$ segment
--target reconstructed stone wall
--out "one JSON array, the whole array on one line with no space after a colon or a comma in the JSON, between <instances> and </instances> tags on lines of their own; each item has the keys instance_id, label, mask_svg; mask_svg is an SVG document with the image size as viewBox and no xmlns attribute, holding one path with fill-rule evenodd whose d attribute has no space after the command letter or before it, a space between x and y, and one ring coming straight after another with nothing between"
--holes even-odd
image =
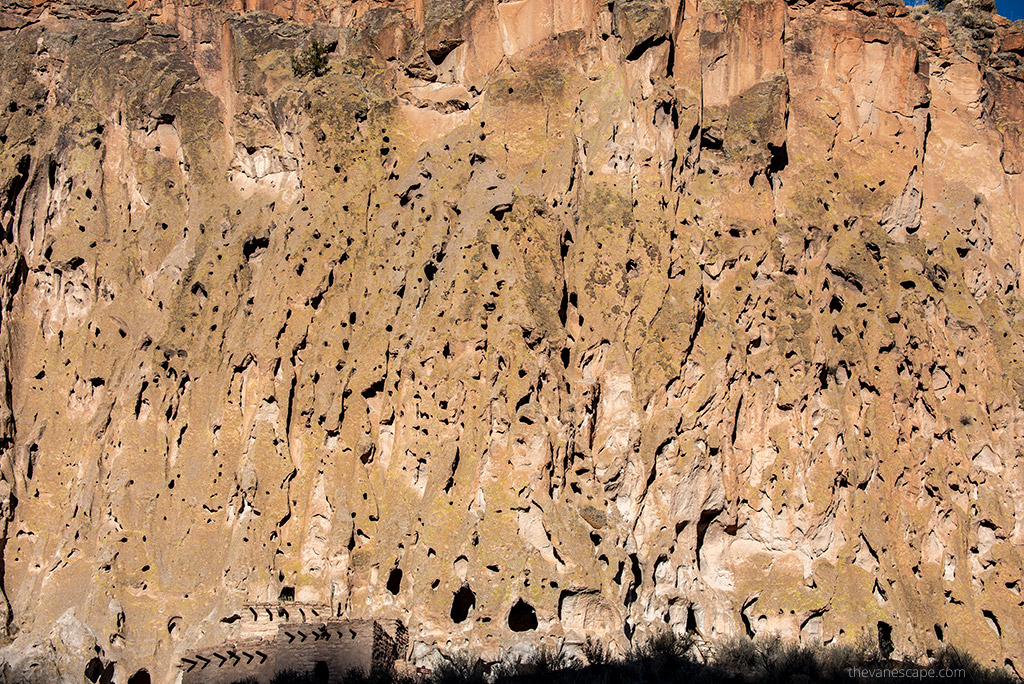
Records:
<instances>
[{"instance_id":1,"label":"reconstructed stone wall","mask_svg":"<svg viewBox=\"0 0 1024 684\"><path fill-rule=\"evenodd\" d=\"M333 609L329 605L317 603L272 602L247 603L244 609L237 612L238 619L229 623L241 638L275 638L282 623L301 624L320 624L333 617Z\"/></svg>"},{"instance_id":2,"label":"reconstructed stone wall","mask_svg":"<svg viewBox=\"0 0 1024 684\"><path fill-rule=\"evenodd\" d=\"M268 681L276 670L275 663L276 644L262 640L253 640L246 642L230 643L189 653L183 658L181 667L182 671L181 680L182 684L231 684L251 677L262 683Z\"/></svg>"},{"instance_id":3,"label":"reconstructed stone wall","mask_svg":"<svg viewBox=\"0 0 1024 684\"><path fill-rule=\"evenodd\" d=\"M327 668L330 684L340 684L348 671L385 672L393 670L397 654L395 641L379 623L369 620L334 620L318 624L312 622L279 624L275 638L231 642L189 653L181 660L182 684L229 684L251 677L263 684L270 682L277 673L288 671L311 674L320 662Z\"/></svg>"}]
</instances>

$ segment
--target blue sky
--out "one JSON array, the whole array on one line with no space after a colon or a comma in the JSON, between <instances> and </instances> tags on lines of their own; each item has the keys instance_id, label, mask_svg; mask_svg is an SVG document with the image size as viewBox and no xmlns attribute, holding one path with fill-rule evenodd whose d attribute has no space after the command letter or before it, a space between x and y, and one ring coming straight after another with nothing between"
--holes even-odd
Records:
<instances>
[{"instance_id":1,"label":"blue sky","mask_svg":"<svg viewBox=\"0 0 1024 684\"><path fill-rule=\"evenodd\" d=\"M1024 0L996 0L998 12L1004 16L1012 20L1024 19ZM927 0L905 0L907 5L915 5L924 4Z\"/></svg>"},{"instance_id":2,"label":"blue sky","mask_svg":"<svg viewBox=\"0 0 1024 684\"><path fill-rule=\"evenodd\" d=\"M1024 0L997 0L997 6L999 13L1013 20L1024 18Z\"/></svg>"}]
</instances>

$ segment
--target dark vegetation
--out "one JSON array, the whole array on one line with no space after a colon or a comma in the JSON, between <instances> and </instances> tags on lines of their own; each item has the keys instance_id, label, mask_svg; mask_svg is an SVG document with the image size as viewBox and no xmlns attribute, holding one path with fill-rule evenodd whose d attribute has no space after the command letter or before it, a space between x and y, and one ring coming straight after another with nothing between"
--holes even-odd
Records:
<instances>
[{"instance_id":1,"label":"dark vegetation","mask_svg":"<svg viewBox=\"0 0 1024 684\"><path fill-rule=\"evenodd\" d=\"M888 660L880 653L877 645L868 640L852 644L824 646L802 645L772 637L758 639L736 638L716 645L706 660L690 636L663 635L634 648L622 658L615 658L600 644L588 641L579 655L542 650L523 660L509 659L496 663L486 663L466 654L456 654L438 664L431 673L412 675L349 673L344 680L347 684L568 684L584 683L605 684L663 684L699 682L710 684L768 684L891 681L895 679L988 684L1019 684L1022 680L1006 671L980 665L967 654L951 647L921 662ZM321 684L316 675L285 672L273 678L273 684ZM902 674L893 675L892 670L903 670ZM237 684L255 684L245 681Z\"/></svg>"},{"instance_id":2,"label":"dark vegetation","mask_svg":"<svg viewBox=\"0 0 1024 684\"><path fill-rule=\"evenodd\" d=\"M322 42L314 38L310 43L298 56L293 55L291 59L293 74L297 77L311 76L316 77L323 77L329 70L329 55L337 45Z\"/></svg>"}]
</instances>

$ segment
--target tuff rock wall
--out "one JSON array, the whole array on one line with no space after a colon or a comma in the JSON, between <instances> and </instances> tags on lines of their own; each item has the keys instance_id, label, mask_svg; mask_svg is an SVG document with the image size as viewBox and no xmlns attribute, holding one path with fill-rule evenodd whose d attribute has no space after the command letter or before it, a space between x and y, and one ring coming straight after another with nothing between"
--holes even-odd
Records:
<instances>
[{"instance_id":1,"label":"tuff rock wall","mask_svg":"<svg viewBox=\"0 0 1024 684\"><path fill-rule=\"evenodd\" d=\"M273 601L289 586L298 600L331 604L344 617L399 617L409 626L414 659L467 646L485 654L596 635L619 647L659 630L699 627L707 636L774 633L829 643L890 627L898 655L966 645L981 660L1023 669L1022 545L1024 541L1022 251L1024 93L1021 30L977 5L924 13L892 0L617 0L382 0L236 3L4 2L0 16L0 401L3 624L6 670L43 681L78 681L93 657L123 680L143 667L159 682L173 681L181 653L231 638L245 602ZM289 60L314 36L336 44L327 76L296 79Z\"/></svg>"}]
</instances>

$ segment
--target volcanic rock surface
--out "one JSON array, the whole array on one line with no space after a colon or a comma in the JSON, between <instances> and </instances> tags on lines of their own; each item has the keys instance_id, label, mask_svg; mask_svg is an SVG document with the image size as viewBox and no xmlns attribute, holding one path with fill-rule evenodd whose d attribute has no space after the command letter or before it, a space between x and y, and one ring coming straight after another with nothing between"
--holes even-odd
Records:
<instances>
[{"instance_id":1,"label":"volcanic rock surface","mask_svg":"<svg viewBox=\"0 0 1024 684\"><path fill-rule=\"evenodd\" d=\"M0 497L5 668L38 681L79 682L86 667L114 668L118 682L145 667L157 682L173 682L182 653L234 638L244 605L292 597L350 618L400 618L409 628L414 660L465 647L493 658L505 650L602 638L618 649L666 628L711 636L771 633L822 643L888 633L899 656L964 645L980 660L1024 671L1024 460L1024 301L1022 294L1024 185L1024 34L983 4L954 3L943 13L907 8L898 0L380 0L241 3L5 0L0 12ZM290 63L316 37L333 50L326 76L296 78Z\"/></svg>"}]
</instances>

